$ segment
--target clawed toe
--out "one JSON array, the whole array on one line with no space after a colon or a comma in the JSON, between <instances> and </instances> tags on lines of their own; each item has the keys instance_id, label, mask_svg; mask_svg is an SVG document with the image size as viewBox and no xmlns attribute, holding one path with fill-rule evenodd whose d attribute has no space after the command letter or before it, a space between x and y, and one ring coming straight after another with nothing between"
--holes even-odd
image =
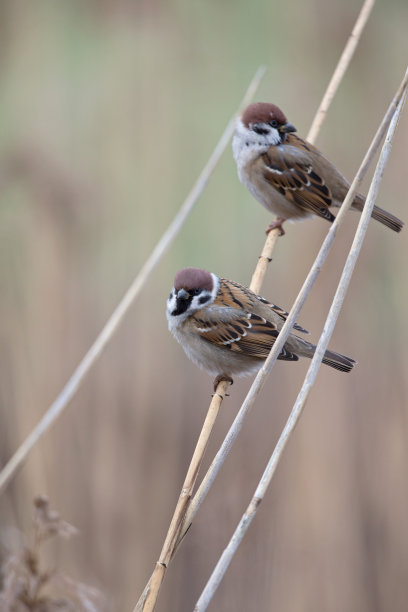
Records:
<instances>
[{"instance_id":1,"label":"clawed toe","mask_svg":"<svg viewBox=\"0 0 408 612\"><path fill-rule=\"evenodd\" d=\"M281 236L285 235L285 231L283 228L283 223L287 220L284 218L278 217L274 222L270 223L266 230L266 234L267 234L274 229L279 229L280 231L280 236Z\"/></svg>"}]
</instances>

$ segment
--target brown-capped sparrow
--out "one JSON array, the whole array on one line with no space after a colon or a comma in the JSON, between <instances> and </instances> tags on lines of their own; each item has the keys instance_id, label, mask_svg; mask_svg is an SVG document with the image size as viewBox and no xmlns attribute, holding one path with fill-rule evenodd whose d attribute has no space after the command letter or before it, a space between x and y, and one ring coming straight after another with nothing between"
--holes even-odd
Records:
<instances>
[{"instance_id":1,"label":"brown-capped sparrow","mask_svg":"<svg viewBox=\"0 0 408 612\"><path fill-rule=\"evenodd\" d=\"M256 372L267 357L275 340L287 317L288 313L238 283L218 277L214 274L202 269L186 268L176 274L173 287L167 301L166 312L170 331L181 345L189 358L211 375L216 375L214 389L221 379L232 380L231 375L244 376ZM299 356L312 358L317 347L291 332L278 359L297 362ZM349 372L355 364L354 360L340 354L327 350L322 362L343 372ZM297 324L293 327L300 332L309 333Z\"/></svg>"},{"instance_id":2,"label":"brown-capped sparrow","mask_svg":"<svg viewBox=\"0 0 408 612\"><path fill-rule=\"evenodd\" d=\"M257 200L270 211L278 216L277 220L269 226L267 231L276 227L282 228L283 221L287 219L297 220L316 215L332 222L336 218L330 211L331 207L340 207L351 184L323 154L311 144L294 134L296 128L288 122L285 115L275 104L257 102L248 106L237 120L232 146L240 180ZM405 223L381 208L374 206L372 217L398 233ZM362 211L365 201L365 196L357 193L351 206L353 210Z\"/></svg>"}]
</instances>

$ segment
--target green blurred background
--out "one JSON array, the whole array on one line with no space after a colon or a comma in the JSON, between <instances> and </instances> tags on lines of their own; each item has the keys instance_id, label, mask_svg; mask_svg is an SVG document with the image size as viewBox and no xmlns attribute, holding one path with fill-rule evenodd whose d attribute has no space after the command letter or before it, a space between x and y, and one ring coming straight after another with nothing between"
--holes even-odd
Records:
<instances>
[{"instance_id":1,"label":"green blurred background","mask_svg":"<svg viewBox=\"0 0 408 612\"><path fill-rule=\"evenodd\" d=\"M180 206L260 63L268 70L255 99L276 102L304 136L357 16L359 2L318 0L303 2L76 0L70 2L3 0L0 6L0 452L3 465L57 395ZM229 147L200 201L71 405L38 446L0 499L2 547L17 547L29 529L33 496L45 492L62 515L80 529L81 535L49 552L49 562L105 592L108 610L131 611L156 561L210 397L211 379L190 363L167 331L165 304L176 270L187 265L204 267L245 284L249 283L270 217L239 182ZM351 611L406 610L408 591L407 367L408 361L407 229L398 235L372 221L331 346L359 361L350 376L322 367L304 415L283 458L270 491L214 599L210 610ZM168 573L156 610L188 612L192 607L249 500L294 401L309 363L278 363ZM395 0L377 3L350 68L335 99L317 143L348 177L352 177L404 72L407 54L408 3ZM329 227L319 219L287 226L287 234L278 244L262 294L289 309ZM351 212L299 321L318 338L358 217ZM378 203L405 220L408 133L406 112L400 123ZM237 380L223 407L208 452L207 465L223 438L251 382Z\"/></svg>"}]
</instances>

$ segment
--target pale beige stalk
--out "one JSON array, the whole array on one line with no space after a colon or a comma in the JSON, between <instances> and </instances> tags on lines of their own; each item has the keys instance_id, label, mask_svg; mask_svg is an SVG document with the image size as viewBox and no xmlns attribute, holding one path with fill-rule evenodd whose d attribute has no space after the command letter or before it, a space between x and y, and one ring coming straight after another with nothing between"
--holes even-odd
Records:
<instances>
[{"instance_id":1,"label":"pale beige stalk","mask_svg":"<svg viewBox=\"0 0 408 612\"><path fill-rule=\"evenodd\" d=\"M222 399L217 400L224 397L228 383L221 381L218 385L212 401L192 460L173 516L160 557L156 564L152 575L145 587L135 607L133 612L151 612L154 608L160 587L164 578L167 567L186 531L184 519L187 511L197 474L207 443L201 445L200 440L205 428L207 429L206 442L215 423L215 421ZM273 250L280 233L279 227L269 232L262 252L259 258L257 266L251 281L250 287L256 294L260 291L267 267L272 258ZM195 475L194 481L189 475L193 470ZM217 409L212 408L215 401L217 402ZM202 454L196 452L200 445ZM186 486L186 482L191 484L191 488ZM183 492L188 489L188 496ZM210 412L212 416L209 418Z\"/></svg>"},{"instance_id":2,"label":"pale beige stalk","mask_svg":"<svg viewBox=\"0 0 408 612\"><path fill-rule=\"evenodd\" d=\"M349 65L359 41L363 30L376 0L365 0L359 15L341 56L315 116L308 134L307 139L309 142L314 143L323 122L326 116L329 107L341 81Z\"/></svg>"},{"instance_id":3,"label":"pale beige stalk","mask_svg":"<svg viewBox=\"0 0 408 612\"><path fill-rule=\"evenodd\" d=\"M407 73L402 84L403 88L402 95L398 98L398 92L394 101L397 107L392 115L387 134L369 190L365 206L361 216L351 248L348 256L321 336L315 353L302 386L287 422L253 496L235 531L212 573L195 607L193 612L204 612L212 599L228 567L255 515L260 504L264 497L274 475L280 459L288 441L293 432L302 412L309 393L313 385L322 361L323 356L332 334L351 279L352 274L364 240L380 185L391 150L391 146L397 124L405 99L407 83ZM371 159L375 156L376 148L372 149ZM352 201L348 193L347 200Z\"/></svg>"},{"instance_id":4,"label":"pale beige stalk","mask_svg":"<svg viewBox=\"0 0 408 612\"><path fill-rule=\"evenodd\" d=\"M273 253L277 240L280 235L280 228L276 228L269 232L261 254L259 257L257 265L252 277L251 282L249 286L251 290L258 294L260 293L261 289L266 273L269 264L272 260Z\"/></svg>"},{"instance_id":5,"label":"pale beige stalk","mask_svg":"<svg viewBox=\"0 0 408 612\"><path fill-rule=\"evenodd\" d=\"M194 207L206 186L230 140L234 129L235 114L228 123L210 158L175 217L155 247L131 285L90 348L81 361L60 393L28 436L8 461L0 473L0 494L15 474L33 448L65 409L75 394L96 361L114 335L128 310L133 303L152 272L167 251ZM265 67L260 67L256 72L241 102L239 109L247 106L253 97L265 72Z\"/></svg>"},{"instance_id":6,"label":"pale beige stalk","mask_svg":"<svg viewBox=\"0 0 408 612\"><path fill-rule=\"evenodd\" d=\"M382 123L355 179L334 223L330 228L328 235L314 264L294 304L287 320L281 331L268 359L272 359L271 368L283 346L316 279L321 267L327 256L335 237L336 233L345 213L349 208L353 198L361 183L370 163L373 144L378 149L395 107L394 102L402 93L402 83ZM242 426L244 420L266 379L267 374L261 379L261 375L265 370L267 361L256 378L225 439L202 481L189 506L180 535L180 541L188 529L199 507L206 496ZM344 62L344 57L351 61L352 54L344 51L335 70L336 78L332 78L311 126L318 125L318 129L310 130L307 139L311 142L315 141L330 104L344 74L347 66ZM266 271L268 263L272 258L272 253L279 230L273 230L274 236L269 235L251 281L256 283L255 291L259 293ZM348 42L345 48L349 47L351 37L357 42L356 35L361 36L362 28L356 27L367 4L365 3ZM320 111L325 107L325 112Z\"/></svg>"},{"instance_id":7,"label":"pale beige stalk","mask_svg":"<svg viewBox=\"0 0 408 612\"><path fill-rule=\"evenodd\" d=\"M248 395L216 456L201 483L194 497L186 509L186 513L174 545L172 557L189 528L196 513L212 484L242 426L245 417L253 403L263 383L261 383L253 398L247 401L258 379L259 374L253 384ZM353 52L357 43L366 20L362 22L362 27L357 27L365 6L372 3L366 0L362 10L337 66L328 88L314 119L312 126L316 124L318 117L320 117L313 134L309 131L308 140L314 141L326 115L329 106L351 59L352 53L345 51L350 45L350 38L354 39ZM276 228L269 233L251 280L250 287L256 294L260 292L268 266L271 261L276 242L280 234L280 230ZM165 571L157 570L155 584L152 584L154 573L148 582L133 611L140 612L147 609L144 605L150 592L155 588L157 600L158 591L159 573L161 576L160 585ZM293 314L280 333L278 340L282 337L279 350L273 351L274 356L271 369L298 316ZM306 294L302 302L296 303L293 308L297 305L299 312L306 298ZM357 182L354 186L354 194L357 190ZM350 197L348 207L352 201ZM285 329L285 336L281 335ZM154 606L148 609L154 610Z\"/></svg>"},{"instance_id":8,"label":"pale beige stalk","mask_svg":"<svg viewBox=\"0 0 408 612\"><path fill-rule=\"evenodd\" d=\"M365 0L355 24L346 44L314 118L306 138L310 143L314 144L332 101L349 65L375 2L375 0ZM250 288L258 294L262 286L268 265L272 260L272 256L276 241L279 235L279 230L276 229L269 233L262 252L252 278Z\"/></svg>"},{"instance_id":9,"label":"pale beige stalk","mask_svg":"<svg viewBox=\"0 0 408 612\"><path fill-rule=\"evenodd\" d=\"M135 608L135 612L139 610L150 612L154 609L160 587L164 578L166 570L174 552L175 546L189 501L191 497L203 456L223 399L225 396L229 383L225 381L221 381L217 386L217 390L212 399L189 466L187 473L167 534L161 553L149 582Z\"/></svg>"},{"instance_id":10,"label":"pale beige stalk","mask_svg":"<svg viewBox=\"0 0 408 612\"><path fill-rule=\"evenodd\" d=\"M330 251L338 230L369 167L383 139L392 117L401 99L407 84L407 75L406 75L384 117L356 175L341 208L324 241L317 257L294 303L287 319L267 359L257 375L229 431L192 500L188 509L180 535L180 540L189 528L194 517L230 451L233 444L241 429L246 416L253 405L290 333L294 324L298 318L301 309Z\"/></svg>"}]
</instances>

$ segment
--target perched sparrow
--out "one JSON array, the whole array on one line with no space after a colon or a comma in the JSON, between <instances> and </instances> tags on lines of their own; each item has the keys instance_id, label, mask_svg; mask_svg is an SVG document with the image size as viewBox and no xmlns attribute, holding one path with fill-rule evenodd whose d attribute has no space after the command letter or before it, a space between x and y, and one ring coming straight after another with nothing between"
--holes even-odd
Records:
<instances>
[{"instance_id":1,"label":"perched sparrow","mask_svg":"<svg viewBox=\"0 0 408 612\"><path fill-rule=\"evenodd\" d=\"M205 270L194 268L186 268L176 274L173 287L167 302L166 312L170 331L181 345L189 358L212 375L217 375L214 388L222 378L232 381L231 375L244 376L256 372L268 355L275 340L287 317L288 313L238 283L221 278ZM296 361L302 356L312 358L316 347L291 332L278 359ZM348 372L353 368L355 361L340 354L327 350L322 362L341 371ZM304 333L309 333L297 324L293 328Z\"/></svg>"},{"instance_id":2,"label":"perched sparrow","mask_svg":"<svg viewBox=\"0 0 408 612\"><path fill-rule=\"evenodd\" d=\"M332 222L335 218L330 211L331 207L340 207L348 191L350 184L344 176L312 145L295 134L296 128L288 122L284 114L277 106L267 103L254 103L248 107L237 121L232 146L240 180L260 203L278 216L277 221L269 226L268 231L276 227L282 228L282 223L287 219L302 219L315 214ZM398 233L405 224L393 215L375 205L371 216ZM357 193L352 204L352 209L362 211L365 201L365 196Z\"/></svg>"}]
</instances>

